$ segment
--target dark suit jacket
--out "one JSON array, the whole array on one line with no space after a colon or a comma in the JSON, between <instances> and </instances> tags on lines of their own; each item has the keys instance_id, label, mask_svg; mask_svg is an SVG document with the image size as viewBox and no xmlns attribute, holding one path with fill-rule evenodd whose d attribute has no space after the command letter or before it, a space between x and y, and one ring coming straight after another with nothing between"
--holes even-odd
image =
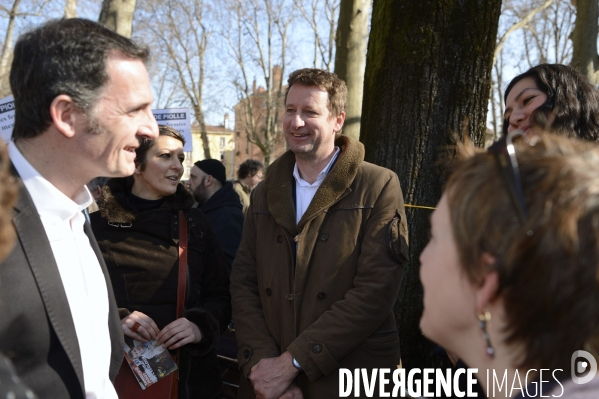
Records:
<instances>
[{"instance_id":1,"label":"dark suit jacket","mask_svg":"<svg viewBox=\"0 0 599 399\"><path fill-rule=\"evenodd\" d=\"M22 185L13 216L13 223L17 236L16 245L8 257L0 266L0 349L13 363L20 378L41 398L85 398L83 373L80 350L67 298L51 247L35 206L26 188ZM85 230L105 276L109 299L109 328L112 350L109 376L113 381L123 360L123 334L111 284L108 273L90 226L86 223Z\"/></svg>"}]
</instances>

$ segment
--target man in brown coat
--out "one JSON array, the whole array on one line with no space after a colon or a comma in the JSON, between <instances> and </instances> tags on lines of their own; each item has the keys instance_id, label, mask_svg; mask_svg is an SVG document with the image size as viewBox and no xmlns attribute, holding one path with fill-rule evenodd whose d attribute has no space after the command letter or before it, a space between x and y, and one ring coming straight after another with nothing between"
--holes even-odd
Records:
<instances>
[{"instance_id":1,"label":"man in brown coat","mask_svg":"<svg viewBox=\"0 0 599 399\"><path fill-rule=\"evenodd\" d=\"M403 263L407 256L407 231L402 194L397 176L392 171L363 161L364 149L361 143L345 136L338 136L344 123L347 90L344 82L331 73L316 69L301 69L290 74L285 101L284 134L290 149L269 167L266 180L256 187L247 213L242 240L231 274L233 313L239 347L238 361L243 375L239 397L277 398L281 397L330 398L339 396L339 368L396 368L399 361L399 345L397 329L392 309L399 289Z\"/></svg>"}]
</instances>

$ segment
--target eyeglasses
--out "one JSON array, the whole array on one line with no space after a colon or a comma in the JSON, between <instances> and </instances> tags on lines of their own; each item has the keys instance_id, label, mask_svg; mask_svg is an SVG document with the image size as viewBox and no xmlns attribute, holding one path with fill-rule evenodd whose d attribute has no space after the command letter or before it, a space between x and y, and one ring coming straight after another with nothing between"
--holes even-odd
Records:
<instances>
[{"instance_id":1,"label":"eyeglasses","mask_svg":"<svg viewBox=\"0 0 599 399\"><path fill-rule=\"evenodd\" d=\"M509 133L494 143L488 148L488 152L494 155L502 178L522 222L525 223L528 217L528 212L525 201L522 183L520 175L519 168L513 143L513 138L519 136L524 137L525 133L520 130L516 130Z\"/></svg>"}]
</instances>

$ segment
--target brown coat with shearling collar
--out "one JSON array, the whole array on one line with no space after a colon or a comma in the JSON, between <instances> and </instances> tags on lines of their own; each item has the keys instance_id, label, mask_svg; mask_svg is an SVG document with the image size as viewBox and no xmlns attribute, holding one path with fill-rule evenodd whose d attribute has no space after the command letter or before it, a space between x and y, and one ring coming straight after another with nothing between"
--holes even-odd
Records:
<instances>
[{"instance_id":1,"label":"brown coat with shearling collar","mask_svg":"<svg viewBox=\"0 0 599 399\"><path fill-rule=\"evenodd\" d=\"M402 194L397 176L392 171L363 161L364 151L362 143L342 135L335 143L342 149L340 155L318 190L300 222L296 224L293 193L295 182L292 175L295 162L294 154L288 151L269 167L266 180L253 191L250 207L247 212L242 240L231 274L231 289L234 319L239 347L239 364L244 376L248 375L253 365L263 358L275 357L288 350L304 369L297 381L306 398L329 398L338 396L338 368L395 368L399 360L399 341L392 309L399 290L403 263L407 256L407 228ZM240 397L252 397L254 393L248 380L242 377Z\"/></svg>"}]
</instances>

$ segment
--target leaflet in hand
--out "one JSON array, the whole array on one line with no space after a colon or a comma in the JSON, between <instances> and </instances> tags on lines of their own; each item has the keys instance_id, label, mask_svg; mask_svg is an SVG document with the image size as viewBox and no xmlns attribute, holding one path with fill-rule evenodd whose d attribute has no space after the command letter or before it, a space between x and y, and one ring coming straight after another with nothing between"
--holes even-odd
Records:
<instances>
[{"instance_id":1,"label":"leaflet in hand","mask_svg":"<svg viewBox=\"0 0 599 399\"><path fill-rule=\"evenodd\" d=\"M133 340L133 349L125 342L125 358L137 379L140 385L143 390L157 382L179 368L178 367L167 349L162 348L156 340L149 341L145 343Z\"/></svg>"}]
</instances>

